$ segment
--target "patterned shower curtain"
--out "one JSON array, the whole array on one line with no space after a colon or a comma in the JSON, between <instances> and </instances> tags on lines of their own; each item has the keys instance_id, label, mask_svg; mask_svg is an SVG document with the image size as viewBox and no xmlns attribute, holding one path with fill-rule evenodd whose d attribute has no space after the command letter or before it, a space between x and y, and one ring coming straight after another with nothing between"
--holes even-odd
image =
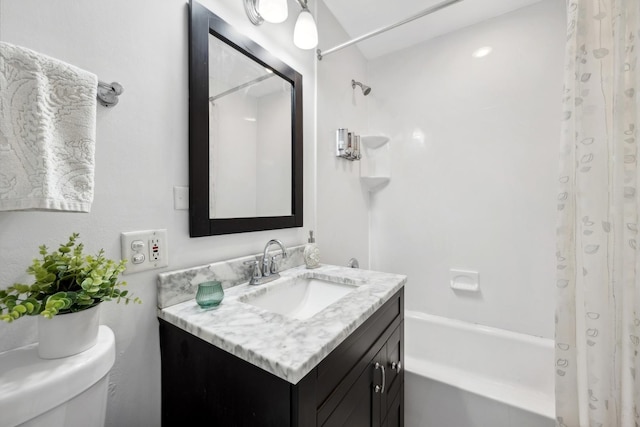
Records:
<instances>
[{"instance_id":1,"label":"patterned shower curtain","mask_svg":"<svg viewBox=\"0 0 640 427\"><path fill-rule=\"evenodd\" d=\"M638 61L640 29L640 0L567 0L567 36L564 98L563 136L561 163L557 265L556 356L556 426L571 427L639 427L640 423L640 255L638 245L638 217L640 206L637 141L638 137L640 74Z\"/></svg>"}]
</instances>

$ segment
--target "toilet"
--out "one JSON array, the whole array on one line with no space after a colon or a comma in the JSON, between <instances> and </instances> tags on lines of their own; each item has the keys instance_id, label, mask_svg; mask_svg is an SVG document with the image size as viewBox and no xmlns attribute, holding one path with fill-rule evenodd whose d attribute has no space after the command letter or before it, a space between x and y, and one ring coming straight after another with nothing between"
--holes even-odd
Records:
<instances>
[{"instance_id":1,"label":"toilet","mask_svg":"<svg viewBox=\"0 0 640 427\"><path fill-rule=\"evenodd\" d=\"M46 360L38 358L37 343L0 353L0 426L5 427L104 427L108 392L108 374L115 361L115 340L113 332L102 324L99 328L97 344L86 351L64 358Z\"/></svg>"}]
</instances>

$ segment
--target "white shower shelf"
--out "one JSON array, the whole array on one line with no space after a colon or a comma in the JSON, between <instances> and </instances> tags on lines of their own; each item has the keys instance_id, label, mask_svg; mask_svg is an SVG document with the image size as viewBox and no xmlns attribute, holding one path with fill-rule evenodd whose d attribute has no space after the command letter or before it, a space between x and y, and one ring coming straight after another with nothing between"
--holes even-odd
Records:
<instances>
[{"instance_id":1,"label":"white shower shelf","mask_svg":"<svg viewBox=\"0 0 640 427\"><path fill-rule=\"evenodd\" d=\"M389 138L385 136L375 135L365 135L361 137L361 144L366 147L375 149L381 147L389 141Z\"/></svg>"},{"instance_id":2,"label":"white shower shelf","mask_svg":"<svg viewBox=\"0 0 640 427\"><path fill-rule=\"evenodd\" d=\"M381 188L387 184L390 180L390 176L361 176L360 178L363 185L370 191L375 191Z\"/></svg>"},{"instance_id":3,"label":"white shower shelf","mask_svg":"<svg viewBox=\"0 0 640 427\"><path fill-rule=\"evenodd\" d=\"M375 192L386 186L390 180L390 149L388 143L390 138L380 135L366 135L361 137L361 143L364 153L360 167L360 174L361 184L370 192Z\"/></svg>"}]
</instances>

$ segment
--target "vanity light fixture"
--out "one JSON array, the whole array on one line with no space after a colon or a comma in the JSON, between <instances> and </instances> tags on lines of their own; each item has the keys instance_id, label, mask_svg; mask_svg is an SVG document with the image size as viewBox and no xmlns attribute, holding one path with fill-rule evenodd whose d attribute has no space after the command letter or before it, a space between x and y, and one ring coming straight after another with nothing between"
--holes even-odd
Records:
<instances>
[{"instance_id":1,"label":"vanity light fixture","mask_svg":"<svg viewBox=\"0 0 640 427\"><path fill-rule=\"evenodd\" d=\"M312 49L316 47L318 43L318 33L316 23L307 6L307 0L297 0L302 9L297 19L294 30L294 35L293 39L296 46L301 49Z\"/></svg>"},{"instance_id":2,"label":"vanity light fixture","mask_svg":"<svg viewBox=\"0 0 640 427\"><path fill-rule=\"evenodd\" d=\"M288 15L288 11L287 0L256 0L258 3L258 11L265 21L272 23L281 23L287 20Z\"/></svg>"},{"instance_id":3,"label":"vanity light fixture","mask_svg":"<svg viewBox=\"0 0 640 427\"><path fill-rule=\"evenodd\" d=\"M250 21L255 25L260 25L264 22L279 23L286 21L288 15L287 0L244 0L245 11ZM318 43L318 33L315 21L307 6L307 0L296 0L302 9L298 16L294 30L293 40L295 45L301 49L312 49L316 47Z\"/></svg>"},{"instance_id":4,"label":"vanity light fixture","mask_svg":"<svg viewBox=\"0 0 640 427\"><path fill-rule=\"evenodd\" d=\"M288 13L287 0L244 0L245 11L250 21L255 25L261 25L264 21L272 23L282 23L287 19Z\"/></svg>"}]
</instances>

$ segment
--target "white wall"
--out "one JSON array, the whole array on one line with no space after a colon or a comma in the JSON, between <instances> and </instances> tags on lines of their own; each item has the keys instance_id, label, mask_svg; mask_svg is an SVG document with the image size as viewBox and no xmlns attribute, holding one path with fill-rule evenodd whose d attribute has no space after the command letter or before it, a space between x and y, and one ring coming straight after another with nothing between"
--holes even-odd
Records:
<instances>
[{"instance_id":1,"label":"white wall","mask_svg":"<svg viewBox=\"0 0 640 427\"><path fill-rule=\"evenodd\" d=\"M367 129L367 103L359 88L355 91L351 88L351 79L366 81L366 61L357 48L353 46L325 57L317 65L318 86L317 107L317 175L317 206L318 212L317 243L321 253L321 262L345 266L350 258L357 257L362 268L368 268L369 248L368 212L369 204L368 192L362 189L359 178L360 163L348 161L335 156L335 133L338 128L348 128L360 134L365 134ZM322 2L318 2L317 22L321 39L318 47L324 50L351 39Z\"/></svg>"},{"instance_id":2,"label":"white wall","mask_svg":"<svg viewBox=\"0 0 640 427\"><path fill-rule=\"evenodd\" d=\"M314 109L315 72L313 52L296 49L291 42L296 15L292 14L286 24L254 27L246 18L242 2L231 0L202 0L203 4L304 75L304 106L305 228L190 239L188 235L188 212L173 210L173 186L188 184L188 101L187 2L183 0L115 0L107 2L66 0L51 2L36 0L0 0L0 40L25 46L94 72L101 80L119 82L126 88L117 107L109 110L98 106L96 159L95 198L91 214L36 212L0 212L0 287L28 278L23 272L43 242L55 247L74 231L78 231L89 250L105 249L110 258L120 257L119 232L156 228L168 228L171 270L259 252L270 237L281 238L287 246L306 242L307 229L315 226L314 187L315 164ZM160 426L160 359L156 313L156 275L160 270L126 276L131 291L144 299L142 306L103 305L102 322L113 329L117 338L117 360L112 372L107 420L109 426ZM27 318L10 325L0 324L0 351L35 341L35 319ZM293 11L297 4L292 0L288 6Z\"/></svg>"},{"instance_id":3,"label":"white wall","mask_svg":"<svg viewBox=\"0 0 640 427\"><path fill-rule=\"evenodd\" d=\"M369 127L372 133L379 132L391 136L391 183L372 198L372 255L374 269L407 274L409 278L406 293L407 308L546 337L553 337L554 305L555 201L564 46L564 1L547 0L535 5L501 16L370 62L368 72L372 93L369 97ZM449 268L471 269L480 272L481 294L454 293L449 287ZM494 48L489 56L476 59L470 55L483 45Z\"/></svg>"}]
</instances>

